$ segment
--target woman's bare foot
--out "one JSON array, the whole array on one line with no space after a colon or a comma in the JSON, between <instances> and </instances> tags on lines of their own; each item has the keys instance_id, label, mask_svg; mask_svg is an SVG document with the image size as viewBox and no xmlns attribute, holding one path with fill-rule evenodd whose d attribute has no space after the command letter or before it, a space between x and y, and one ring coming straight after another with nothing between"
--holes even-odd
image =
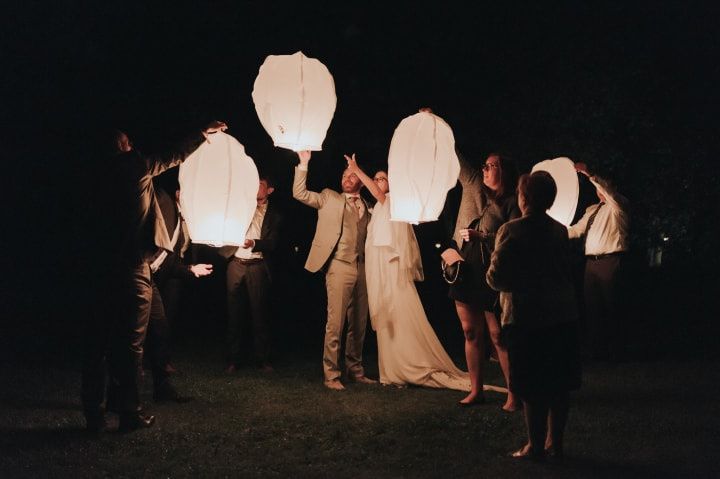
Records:
<instances>
[{"instance_id":1,"label":"woman's bare foot","mask_svg":"<svg viewBox=\"0 0 720 479\"><path fill-rule=\"evenodd\" d=\"M511 396L509 394L505 403L502 407L502 410L506 412L514 412L518 411L522 409L522 403Z\"/></svg>"},{"instance_id":2,"label":"woman's bare foot","mask_svg":"<svg viewBox=\"0 0 720 479\"><path fill-rule=\"evenodd\" d=\"M483 394L471 393L465 398L459 402L459 405L464 407L476 405L485 403L485 398Z\"/></svg>"},{"instance_id":3,"label":"woman's bare foot","mask_svg":"<svg viewBox=\"0 0 720 479\"><path fill-rule=\"evenodd\" d=\"M540 462L545 460L545 450L539 451L531 447L529 443L518 450L511 453L510 456L514 458L530 460Z\"/></svg>"}]
</instances>

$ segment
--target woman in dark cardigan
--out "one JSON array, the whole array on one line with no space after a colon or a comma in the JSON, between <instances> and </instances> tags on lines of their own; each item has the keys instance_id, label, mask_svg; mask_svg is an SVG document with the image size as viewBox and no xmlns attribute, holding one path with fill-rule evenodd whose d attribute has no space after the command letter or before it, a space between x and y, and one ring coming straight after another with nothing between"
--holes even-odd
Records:
<instances>
[{"instance_id":1,"label":"woman in dark cardigan","mask_svg":"<svg viewBox=\"0 0 720 479\"><path fill-rule=\"evenodd\" d=\"M528 443L511 455L538 460L544 459L547 452L561 459L563 451L563 434L569 408L569 391L580 387L580 367L577 338L578 311L572 282L569 242L566 227L549 217L545 211L553 204L557 189L553 178L545 171L522 176L518 188L518 204L524 216L502 226L497 234L495 250L486 276L489 285L495 289L511 294L511 320L507 328L507 342L510 360L510 389L522 400L528 433Z\"/></svg>"}]
</instances>

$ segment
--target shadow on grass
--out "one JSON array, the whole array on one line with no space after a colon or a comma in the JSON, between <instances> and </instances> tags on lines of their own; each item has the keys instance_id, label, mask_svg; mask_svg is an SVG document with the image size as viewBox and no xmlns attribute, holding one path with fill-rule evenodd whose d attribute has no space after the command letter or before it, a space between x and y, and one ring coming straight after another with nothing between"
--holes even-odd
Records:
<instances>
[{"instance_id":1,"label":"shadow on grass","mask_svg":"<svg viewBox=\"0 0 720 479\"><path fill-rule=\"evenodd\" d=\"M82 409L78 402L64 400L35 398L28 399L14 398L0 398L0 402L6 410L53 410L76 411L81 411Z\"/></svg>"}]
</instances>

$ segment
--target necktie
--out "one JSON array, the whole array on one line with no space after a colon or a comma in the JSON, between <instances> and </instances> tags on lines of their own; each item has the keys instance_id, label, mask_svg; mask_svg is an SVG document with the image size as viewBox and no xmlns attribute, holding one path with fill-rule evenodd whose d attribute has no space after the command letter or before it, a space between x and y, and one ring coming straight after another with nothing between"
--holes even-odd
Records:
<instances>
[{"instance_id":1,"label":"necktie","mask_svg":"<svg viewBox=\"0 0 720 479\"><path fill-rule=\"evenodd\" d=\"M361 218L362 216L363 211L361 202L359 197L350 196L348 199L350 201L350 205L352 206L356 213L358 218Z\"/></svg>"},{"instance_id":2,"label":"necktie","mask_svg":"<svg viewBox=\"0 0 720 479\"><path fill-rule=\"evenodd\" d=\"M593 223L598 213L601 208L605 203L604 202L600 202L597 207L590 216L584 232L583 238L583 244L585 245L587 241L588 234Z\"/></svg>"}]
</instances>

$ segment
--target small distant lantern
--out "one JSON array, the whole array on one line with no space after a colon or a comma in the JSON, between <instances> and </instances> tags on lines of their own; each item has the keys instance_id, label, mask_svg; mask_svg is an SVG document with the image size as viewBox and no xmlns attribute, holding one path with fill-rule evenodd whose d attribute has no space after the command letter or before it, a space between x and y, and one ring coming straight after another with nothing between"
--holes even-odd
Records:
<instances>
[{"instance_id":1,"label":"small distant lantern","mask_svg":"<svg viewBox=\"0 0 720 479\"><path fill-rule=\"evenodd\" d=\"M546 171L552 176L555 181L557 188L557 194L554 202L550 209L547 211L548 215L568 227L574 218L578 202L579 192L579 183L577 173L575 169L573 161L565 157L561 157L550 160L545 160L540 162L533 166L532 172L539 171Z\"/></svg>"},{"instance_id":2,"label":"small distant lantern","mask_svg":"<svg viewBox=\"0 0 720 479\"><path fill-rule=\"evenodd\" d=\"M209 136L209 142L205 142L180 165L179 173L181 210L193 242L215 246L233 245L238 246L243 244L247 230L252 220L257 203L256 198L259 185L259 176L252 158L247 155L243 146L233 137L221 131Z\"/></svg>"},{"instance_id":3,"label":"small distant lantern","mask_svg":"<svg viewBox=\"0 0 720 479\"><path fill-rule=\"evenodd\" d=\"M306 57L301 51L291 55L271 55L266 58L255 81L252 96L259 119L264 128L272 138L275 146L298 151L305 150L320 151L334 114L337 102L333 77L325 66L319 60Z\"/></svg>"},{"instance_id":4,"label":"small distant lantern","mask_svg":"<svg viewBox=\"0 0 720 479\"><path fill-rule=\"evenodd\" d=\"M460 165L455 149L454 135L449 125L440 117L426 110L403 119L395 131L391 142L388 160L388 175L392 193L391 212L391 220L413 223L436 221L443 208L448 191L456 185L460 171Z\"/></svg>"}]
</instances>

